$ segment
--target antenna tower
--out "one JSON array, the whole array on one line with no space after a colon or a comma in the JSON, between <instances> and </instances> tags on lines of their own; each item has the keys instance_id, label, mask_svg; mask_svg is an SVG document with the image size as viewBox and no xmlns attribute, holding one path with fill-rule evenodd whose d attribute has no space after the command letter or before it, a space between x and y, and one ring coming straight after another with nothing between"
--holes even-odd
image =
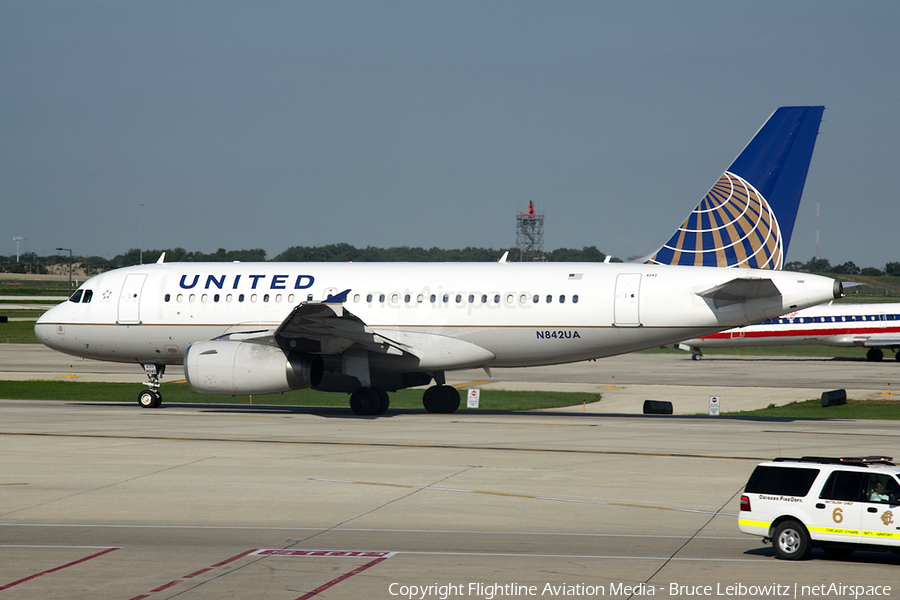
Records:
<instances>
[{"instance_id":1,"label":"antenna tower","mask_svg":"<svg viewBox=\"0 0 900 600\"><path fill-rule=\"evenodd\" d=\"M516 219L516 243L520 253L520 261L541 261L546 260L543 251L544 223L544 215L535 213L533 201L529 201L528 212L520 212Z\"/></svg>"}]
</instances>

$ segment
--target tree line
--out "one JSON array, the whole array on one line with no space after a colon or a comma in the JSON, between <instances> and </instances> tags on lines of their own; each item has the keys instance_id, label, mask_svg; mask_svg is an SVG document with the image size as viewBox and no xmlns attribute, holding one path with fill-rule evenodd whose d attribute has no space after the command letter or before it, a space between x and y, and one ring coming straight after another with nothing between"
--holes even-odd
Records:
<instances>
[{"instance_id":1,"label":"tree line","mask_svg":"<svg viewBox=\"0 0 900 600\"><path fill-rule=\"evenodd\" d=\"M350 244L340 243L320 246L293 246L270 260L277 262L496 262L507 251L509 262L522 260L518 248L501 249L468 247L460 249L425 248L404 246L387 248L372 247L358 248ZM162 253L166 253L165 262L267 262L265 249L226 250L221 248L211 254L179 248L141 251L135 247L111 259L95 256L72 256L72 264L79 264L87 275L122 267L156 262ZM832 266L829 260L815 257L806 262L795 261L785 264L785 270L804 272L871 276L900 276L900 262L889 262L881 269L870 267L860 268L851 261ZM32 252L21 254L18 263L11 257L0 256L0 272L47 273L47 265L68 264L69 256L57 254L40 257ZM580 248L560 248L545 253L539 258L549 262L602 262L608 257L594 246ZM616 258L612 258L612 262L622 262Z\"/></svg>"}]
</instances>

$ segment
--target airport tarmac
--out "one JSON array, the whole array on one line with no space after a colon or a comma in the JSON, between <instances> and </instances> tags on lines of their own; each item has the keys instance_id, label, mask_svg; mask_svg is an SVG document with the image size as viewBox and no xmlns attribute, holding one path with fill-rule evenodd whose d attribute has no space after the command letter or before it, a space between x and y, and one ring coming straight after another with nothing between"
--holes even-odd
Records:
<instances>
[{"instance_id":1,"label":"airport tarmac","mask_svg":"<svg viewBox=\"0 0 900 600\"><path fill-rule=\"evenodd\" d=\"M691 353L637 353L572 364L525 368L494 368L488 376L482 369L446 373L450 385L491 389L576 392L585 394L585 412L608 414L640 414L646 399L672 401L675 414L708 413L709 396L718 396L722 411L749 410L819 397L826 390L846 389L850 400L886 399L888 393L900 392L900 363L889 359L876 363L866 361L862 349L858 359L809 357L745 356L708 355L699 361L691 360ZM62 354L38 344L0 344L0 380L53 380L134 383L136 396L146 378L140 365L86 360ZM167 383L184 379L183 368L170 365L163 380L163 395Z\"/></svg>"},{"instance_id":2,"label":"airport tarmac","mask_svg":"<svg viewBox=\"0 0 900 600\"><path fill-rule=\"evenodd\" d=\"M563 597L699 596L774 597L778 594L752 586L781 586L793 597L825 597L823 585L888 585L896 597L898 555L862 552L838 562L815 550L811 560L798 563L776 560L771 547L736 530L741 487L757 462L774 456L896 454L900 433L893 421L810 421L639 415L616 410L610 378L636 403L650 385L678 408L696 395L705 409L707 386L747 390L758 402L841 386L874 395L900 367L894 362L691 359L687 356L640 354L571 366L493 371L495 385L575 387L587 391L600 389L604 399L590 406L525 413L390 411L383 418L356 417L347 409L162 405L158 410L141 410L131 402L110 404L0 400L0 595L4 598L312 598L331 599ZM118 376L118 366L85 361L76 372ZM0 353L0 370L6 375L31 349ZM43 378L57 378L61 362L30 365ZM469 382L486 378L478 371L460 375Z\"/></svg>"}]
</instances>

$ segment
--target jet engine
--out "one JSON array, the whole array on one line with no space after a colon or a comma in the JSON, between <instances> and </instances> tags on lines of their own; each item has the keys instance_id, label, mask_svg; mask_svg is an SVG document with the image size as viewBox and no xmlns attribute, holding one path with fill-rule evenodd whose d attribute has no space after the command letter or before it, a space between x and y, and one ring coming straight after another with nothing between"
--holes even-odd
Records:
<instances>
[{"instance_id":1,"label":"jet engine","mask_svg":"<svg viewBox=\"0 0 900 600\"><path fill-rule=\"evenodd\" d=\"M322 381L324 368L321 356L306 354L289 354L277 346L247 341L223 340L208 340L191 344L185 352L184 371L189 386L197 392L215 394L269 394L316 386Z\"/></svg>"}]
</instances>

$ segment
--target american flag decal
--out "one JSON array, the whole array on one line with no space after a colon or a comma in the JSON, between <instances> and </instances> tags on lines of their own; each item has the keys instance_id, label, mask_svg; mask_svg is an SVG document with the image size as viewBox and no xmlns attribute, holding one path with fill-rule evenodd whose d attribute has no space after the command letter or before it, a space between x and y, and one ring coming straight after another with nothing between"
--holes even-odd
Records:
<instances>
[{"instance_id":1,"label":"american flag decal","mask_svg":"<svg viewBox=\"0 0 900 600\"><path fill-rule=\"evenodd\" d=\"M571 280L581 280L584 274L580 273L574 273L568 275L568 279Z\"/></svg>"}]
</instances>

